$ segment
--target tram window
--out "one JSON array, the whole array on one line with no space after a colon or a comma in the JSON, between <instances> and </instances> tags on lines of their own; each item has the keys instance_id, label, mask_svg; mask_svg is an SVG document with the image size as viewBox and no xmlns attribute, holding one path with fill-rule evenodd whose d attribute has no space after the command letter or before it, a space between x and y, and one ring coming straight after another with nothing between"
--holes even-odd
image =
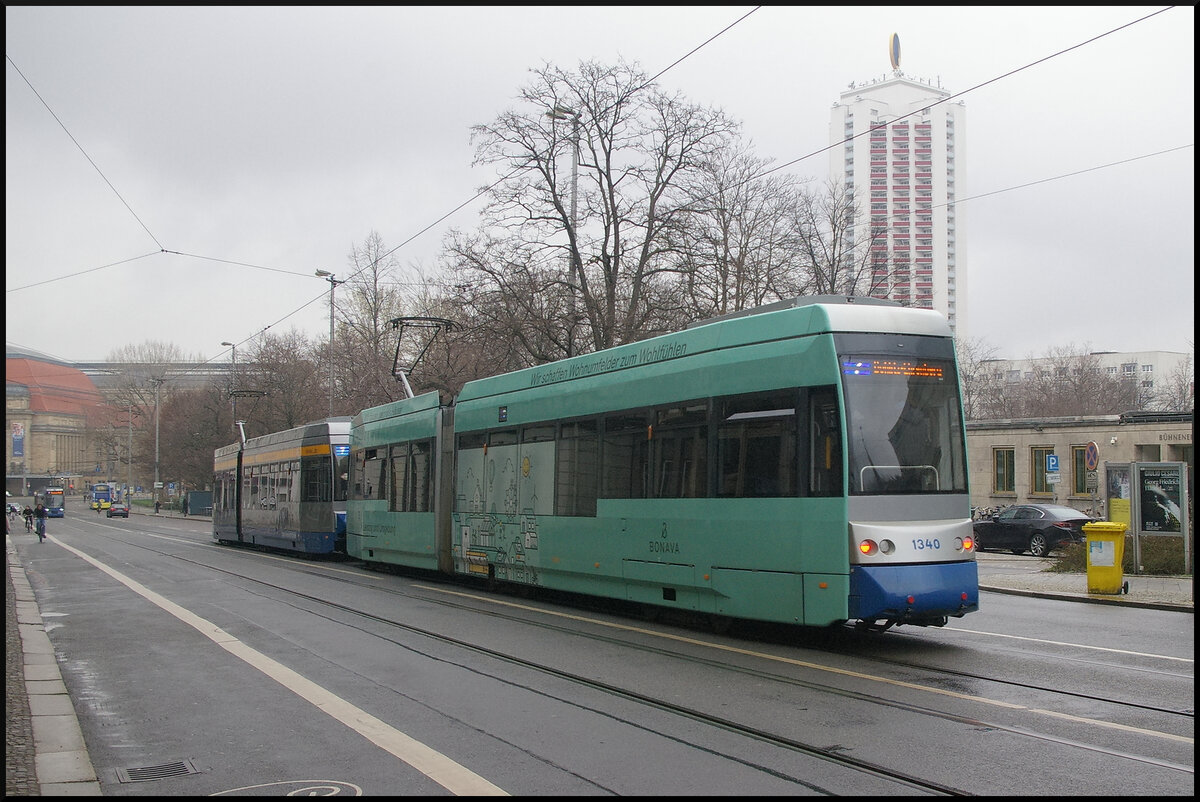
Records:
<instances>
[{"instance_id":1,"label":"tram window","mask_svg":"<svg viewBox=\"0 0 1200 802\"><path fill-rule=\"evenodd\" d=\"M409 511L416 512L429 512L432 508L432 477L434 461L433 452L433 442L429 440L423 440L412 444L408 474L408 491Z\"/></svg>"},{"instance_id":2,"label":"tram window","mask_svg":"<svg viewBox=\"0 0 1200 802\"><path fill-rule=\"evenodd\" d=\"M386 476L386 449L371 448L364 450L357 455L355 462L355 497L363 500L384 498L386 490L385 480Z\"/></svg>"},{"instance_id":3,"label":"tram window","mask_svg":"<svg viewBox=\"0 0 1200 802\"><path fill-rule=\"evenodd\" d=\"M328 455L317 457L305 457L301 459L301 493L300 502L318 502L327 503L332 501L332 472L331 459Z\"/></svg>"},{"instance_id":4,"label":"tram window","mask_svg":"<svg viewBox=\"0 0 1200 802\"><path fill-rule=\"evenodd\" d=\"M708 409L706 401L688 405L656 410L653 437L650 443L655 479L655 498L699 498L708 496L707 454Z\"/></svg>"},{"instance_id":5,"label":"tram window","mask_svg":"<svg viewBox=\"0 0 1200 802\"><path fill-rule=\"evenodd\" d=\"M719 401L720 422L718 426L717 460L719 472L717 494L722 497L770 497L793 496L797 493L796 422L796 390L724 398Z\"/></svg>"},{"instance_id":6,"label":"tram window","mask_svg":"<svg viewBox=\"0 0 1200 802\"><path fill-rule=\"evenodd\" d=\"M602 454L602 498L646 498L648 455L648 442L647 419L644 415L632 414L612 416L605 419Z\"/></svg>"},{"instance_id":7,"label":"tram window","mask_svg":"<svg viewBox=\"0 0 1200 802\"><path fill-rule=\"evenodd\" d=\"M556 515L595 516L599 471L599 441L596 420L563 423L556 449Z\"/></svg>"},{"instance_id":8,"label":"tram window","mask_svg":"<svg viewBox=\"0 0 1200 802\"><path fill-rule=\"evenodd\" d=\"M458 442L458 450L477 449L482 448L486 442L486 433L471 433L459 435Z\"/></svg>"},{"instance_id":9,"label":"tram window","mask_svg":"<svg viewBox=\"0 0 1200 802\"><path fill-rule=\"evenodd\" d=\"M550 441L555 439L555 426L551 424L549 425L543 425L529 426L524 428L521 433L521 443L533 443Z\"/></svg>"},{"instance_id":10,"label":"tram window","mask_svg":"<svg viewBox=\"0 0 1200 802\"><path fill-rule=\"evenodd\" d=\"M835 388L821 388L811 391L809 401L809 477L809 495L830 497L842 495L842 445L840 435L840 416Z\"/></svg>"},{"instance_id":11,"label":"tram window","mask_svg":"<svg viewBox=\"0 0 1200 802\"><path fill-rule=\"evenodd\" d=\"M432 497L433 440L423 440L418 442L394 445L391 450L391 483L388 496L390 510L401 512L427 512L431 510Z\"/></svg>"},{"instance_id":12,"label":"tram window","mask_svg":"<svg viewBox=\"0 0 1200 802\"><path fill-rule=\"evenodd\" d=\"M405 491L405 484L408 478L408 466L410 454L410 445L406 443L391 446L391 463L392 467L390 479L390 488L388 493L389 511L407 511Z\"/></svg>"},{"instance_id":13,"label":"tram window","mask_svg":"<svg viewBox=\"0 0 1200 802\"><path fill-rule=\"evenodd\" d=\"M490 432L488 436L488 446L491 447L513 445L517 444L518 438L516 430L503 430Z\"/></svg>"},{"instance_id":14,"label":"tram window","mask_svg":"<svg viewBox=\"0 0 1200 802\"><path fill-rule=\"evenodd\" d=\"M350 456L351 466L351 475L350 479L351 483L351 497L357 499L362 499L362 484L365 467L365 451L360 449L352 451Z\"/></svg>"},{"instance_id":15,"label":"tram window","mask_svg":"<svg viewBox=\"0 0 1200 802\"><path fill-rule=\"evenodd\" d=\"M342 456L334 456L334 501L344 501L348 498L349 486L350 457L343 451ZM290 474L287 478L290 482Z\"/></svg>"}]
</instances>

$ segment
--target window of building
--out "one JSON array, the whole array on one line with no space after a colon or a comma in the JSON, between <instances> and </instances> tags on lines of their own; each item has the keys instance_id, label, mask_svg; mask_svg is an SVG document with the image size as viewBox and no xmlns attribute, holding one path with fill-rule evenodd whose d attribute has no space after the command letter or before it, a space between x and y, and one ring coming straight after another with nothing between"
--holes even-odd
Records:
<instances>
[{"instance_id":1,"label":"window of building","mask_svg":"<svg viewBox=\"0 0 1200 802\"><path fill-rule=\"evenodd\" d=\"M1054 454L1054 449L1051 445L1042 447L1034 447L1030 449L1031 463L1030 469L1031 483L1030 491L1032 495L1051 495L1055 489L1049 478L1049 474L1046 469L1047 456Z\"/></svg>"},{"instance_id":2,"label":"window of building","mask_svg":"<svg viewBox=\"0 0 1200 802\"><path fill-rule=\"evenodd\" d=\"M1011 447L993 448L993 483L992 492L998 494L1008 494L1015 493L1015 450Z\"/></svg>"},{"instance_id":3,"label":"window of building","mask_svg":"<svg viewBox=\"0 0 1200 802\"><path fill-rule=\"evenodd\" d=\"M1088 491L1087 484L1086 445L1072 445L1071 450L1072 474L1072 495L1087 495Z\"/></svg>"}]
</instances>

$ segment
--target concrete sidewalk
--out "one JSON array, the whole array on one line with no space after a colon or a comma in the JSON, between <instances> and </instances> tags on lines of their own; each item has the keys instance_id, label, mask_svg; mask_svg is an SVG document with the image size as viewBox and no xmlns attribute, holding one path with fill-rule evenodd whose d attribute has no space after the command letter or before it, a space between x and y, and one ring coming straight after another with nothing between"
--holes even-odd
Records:
<instances>
[{"instance_id":1,"label":"concrete sidewalk","mask_svg":"<svg viewBox=\"0 0 1200 802\"><path fill-rule=\"evenodd\" d=\"M1086 574L1037 571L980 575L979 590L1105 604L1117 604L1194 613L1194 580L1189 576L1123 575L1123 582L1128 584L1128 592L1119 594L1096 593L1090 592Z\"/></svg>"},{"instance_id":2,"label":"concrete sidewalk","mask_svg":"<svg viewBox=\"0 0 1200 802\"><path fill-rule=\"evenodd\" d=\"M87 750L72 701L63 682L52 645L46 633L34 593L13 546L11 537L6 535L6 769L5 796L102 796L100 785Z\"/></svg>"}]
</instances>

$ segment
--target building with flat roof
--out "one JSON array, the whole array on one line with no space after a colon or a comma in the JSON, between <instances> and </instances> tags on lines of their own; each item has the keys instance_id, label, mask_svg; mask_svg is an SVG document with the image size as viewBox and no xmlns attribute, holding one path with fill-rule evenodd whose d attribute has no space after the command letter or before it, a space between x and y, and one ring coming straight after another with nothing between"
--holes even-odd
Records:
<instances>
[{"instance_id":1,"label":"building with flat roof","mask_svg":"<svg viewBox=\"0 0 1200 802\"><path fill-rule=\"evenodd\" d=\"M1188 498L1191 491L1190 475L1194 464L1193 413L1132 412L1119 415L972 421L966 423L971 503L974 508L997 508L1014 504L1035 503L1062 504L1102 516L1109 466L1133 463L1186 462L1188 474ZM1098 446L1098 464L1095 471L1088 471L1087 454L1089 443ZM1047 467L1047 455L1057 456L1059 467L1057 478Z\"/></svg>"}]
</instances>

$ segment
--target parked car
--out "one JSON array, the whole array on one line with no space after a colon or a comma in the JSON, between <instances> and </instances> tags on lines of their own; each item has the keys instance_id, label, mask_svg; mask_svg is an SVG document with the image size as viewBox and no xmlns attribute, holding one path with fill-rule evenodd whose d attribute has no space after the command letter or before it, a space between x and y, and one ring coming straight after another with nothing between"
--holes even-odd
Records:
<instances>
[{"instance_id":1,"label":"parked car","mask_svg":"<svg viewBox=\"0 0 1200 802\"><path fill-rule=\"evenodd\" d=\"M973 522L976 552L992 549L1010 550L1014 554L1030 553L1037 557L1043 557L1067 544L1084 542L1086 538L1082 526L1097 519L1068 506L1039 504L1026 504L1007 507L989 519Z\"/></svg>"},{"instance_id":2,"label":"parked car","mask_svg":"<svg viewBox=\"0 0 1200 802\"><path fill-rule=\"evenodd\" d=\"M108 507L106 512L107 518L120 517L129 518L130 510L128 504L121 502L112 502Z\"/></svg>"}]
</instances>

